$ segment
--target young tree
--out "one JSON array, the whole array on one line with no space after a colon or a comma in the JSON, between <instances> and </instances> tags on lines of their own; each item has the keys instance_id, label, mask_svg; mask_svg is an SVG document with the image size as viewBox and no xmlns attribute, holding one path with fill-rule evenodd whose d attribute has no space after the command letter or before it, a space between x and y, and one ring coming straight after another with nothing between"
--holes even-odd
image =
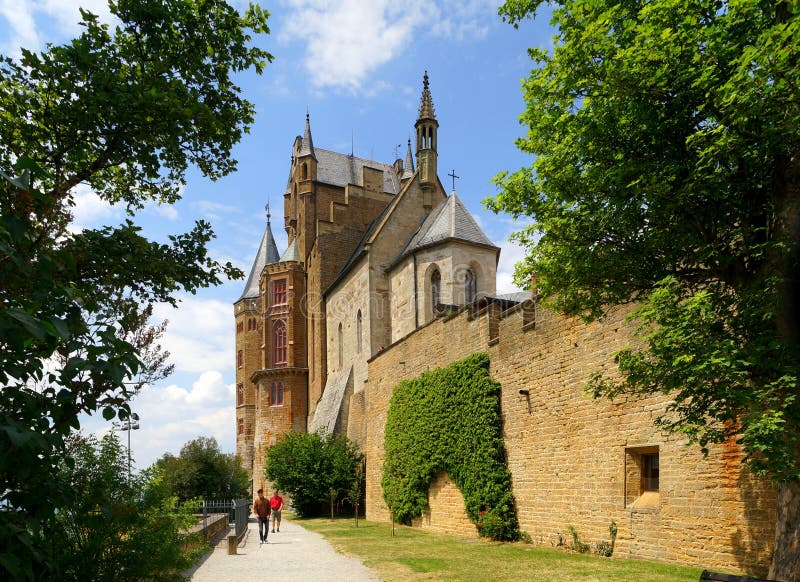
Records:
<instances>
[{"instance_id":1,"label":"young tree","mask_svg":"<svg viewBox=\"0 0 800 582\"><path fill-rule=\"evenodd\" d=\"M211 437L199 437L183 445L178 457L166 454L154 464L153 471L158 477L160 497L175 497L182 501L194 498L215 499L230 499L248 497L250 493L247 473L240 461L235 455L222 453L215 438Z\"/></svg>"},{"instance_id":2,"label":"young tree","mask_svg":"<svg viewBox=\"0 0 800 582\"><path fill-rule=\"evenodd\" d=\"M87 185L105 201L125 204L131 217L148 201L169 203L178 200L188 165L193 164L213 180L236 169L230 150L253 121L253 105L244 99L231 76L251 68L260 73L271 55L252 44L250 33L267 33L267 13L254 5L242 16L222 0L191 1L109 0L111 12L120 23L112 29L100 23L95 15L82 10L83 33L63 46L49 46L38 54L23 49L20 61L0 57L0 385L0 546L20 549L0 559L0 573L19 578L47 568L46 552L32 543L31 532L38 532L70 494L53 483L65 434L79 427L79 414L102 410L105 418L126 418L130 412L127 402L144 362L124 318L117 319L113 303L120 295L146 305L158 301L175 302L176 293L219 283L225 277L241 277L240 270L209 258L206 246L213 235L209 224L199 221L190 232L172 236L166 244L148 240L131 218L118 226L72 233L68 229L76 186Z\"/></svg>"},{"instance_id":3,"label":"young tree","mask_svg":"<svg viewBox=\"0 0 800 582\"><path fill-rule=\"evenodd\" d=\"M800 405L797 291L800 227L800 16L795 2L696 0L628 2L566 0L554 3L553 21L558 30L553 51L529 50L536 66L523 86L528 109L520 119L530 129L517 145L536 157L531 167L496 177L501 192L487 204L491 208L533 218L535 224L514 235L530 252L515 274L519 283L537 276L540 294L559 310L593 320L609 306L637 301L643 346L618 353L622 381L595 376L590 386L596 395L669 393L673 401L658 424L703 446L734 438L741 444L750 470L777 483L778 509L775 549L769 577L800 581ZM535 14L546 3L540 0L508 0L499 13L513 24Z\"/></svg>"},{"instance_id":4,"label":"young tree","mask_svg":"<svg viewBox=\"0 0 800 582\"><path fill-rule=\"evenodd\" d=\"M335 503L351 490L363 460L357 444L344 436L334 436L329 434L290 432L269 449L266 460L265 477L281 490L290 493L292 497L292 505L300 516L313 516L321 505L327 503L333 518Z\"/></svg>"}]
</instances>

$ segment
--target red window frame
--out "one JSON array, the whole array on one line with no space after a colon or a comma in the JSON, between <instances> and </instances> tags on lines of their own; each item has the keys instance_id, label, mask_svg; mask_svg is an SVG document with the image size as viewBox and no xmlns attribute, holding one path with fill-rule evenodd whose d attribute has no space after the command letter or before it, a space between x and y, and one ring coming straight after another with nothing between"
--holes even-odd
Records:
<instances>
[{"instance_id":1,"label":"red window frame","mask_svg":"<svg viewBox=\"0 0 800 582\"><path fill-rule=\"evenodd\" d=\"M287 304L287 283L286 279L280 279L272 281L272 306L283 305Z\"/></svg>"},{"instance_id":2,"label":"red window frame","mask_svg":"<svg viewBox=\"0 0 800 582\"><path fill-rule=\"evenodd\" d=\"M238 422L237 434L243 434L244 430L244 419L239 417Z\"/></svg>"},{"instance_id":3,"label":"red window frame","mask_svg":"<svg viewBox=\"0 0 800 582\"><path fill-rule=\"evenodd\" d=\"M288 350L286 325L284 320L279 320L274 323L272 336L273 366L285 366L287 363Z\"/></svg>"}]
</instances>

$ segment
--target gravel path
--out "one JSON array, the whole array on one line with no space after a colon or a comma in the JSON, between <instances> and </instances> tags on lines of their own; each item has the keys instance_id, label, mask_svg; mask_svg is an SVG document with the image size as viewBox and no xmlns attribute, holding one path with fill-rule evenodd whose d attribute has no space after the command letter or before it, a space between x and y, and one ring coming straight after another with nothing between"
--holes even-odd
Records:
<instances>
[{"instance_id":1,"label":"gravel path","mask_svg":"<svg viewBox=\"0 0 800 582\"><path fill-rule=\"evenodd\" d=\"M282 582L303 581L380 581L375 573L362 564L359 559L338 554L321 535L308 531L289 520L283 520L280 532L270 533L266 544L259 544L258 523L252 520L248 525L248 531L238 548L236 555L227 555L227 540L223 540L195 569L185 573L194 582L244 581L251 582L268 578Z\"/></svg>"}]
</instances>

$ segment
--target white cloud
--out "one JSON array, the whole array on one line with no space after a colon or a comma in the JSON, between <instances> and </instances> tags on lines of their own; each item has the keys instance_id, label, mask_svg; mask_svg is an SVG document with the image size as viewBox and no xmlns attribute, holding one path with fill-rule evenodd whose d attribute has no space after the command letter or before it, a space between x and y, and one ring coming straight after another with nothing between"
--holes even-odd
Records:
<instances>
[{"instance_id":1,"label":"white cloud","mask_svg":"<svg viewBox=\"0 0 800 582\"><path fill-rule=\"evenodd\" d=\"M515 292L521 290L513 281L514 266L523 259L525 255L525 249L517 244L507 241L500 243L495 243L502 247L499 263L497 269L497 275L496 279L497 293L502 294Z\"/></svg>"},{"instance_id":2,"label":"white cloud","mask_svg":"<svg viewBox=\"0 0 800 582\"><path fill-rule=\"evenodd\" d=\"M168 319L169 323L162 344L171 354L170 361L175 364L177 370L195 373L211 369L224 370L233 366L234 348L234 329L232 305L218 300L205 300L184 296L177 310L166 304L157 305L154 311L154 321Z\"/></svg>"},{"instance_id":3,"label":"white cloud","mask_svg":"<svg viewBox=\"0 0 800 582\"><path fill-rule=\"evenodd\" d=\"M124 209L123 205L112 205L101 198L85 184L79 184L76 188L74 194L74 199L75 205L72 210L74 218L69 228L72 232L78 232L84 229L96 225L99 221L111 218L118 219L124 215Z\"/></svg>"},{"instance_id":4,"label":"white cloud","mask_svg":"<svg viewBox=\"0 0 800 582\"><path fill-rule=\"evenodd\" d=\"M498 1L472 0L464 2L444 0L437 3L430 0L410 0L403 2L388 0L286 0L289 11L287 23L279 38L287 42L299 37L305 40L304 65L317 87L338 87L353 92L366 88L369 97L390 88L385 82L365 83L368 76L383 65L400 56L412 42L415 34L429 34L458 40L485 36L488 29L486 23L494 20Z\"/></svg>"},{"instance_id":5,"label":"white cloud","mask_svg":"<svg viewBox=\"0 0 800 582\"><path fill-rule=\"evenodd\" d=\"M80 29L79 23L81 19L79 10L79 6L97 15L101 22L112 24L117 21L110 13L107 0L82 0L78 3L61 0L0 0L0 16L4 17L13 32L11 38L0 47L4 53L20 57L20 46L34 51L42 49L45 38L55 43L63 42L79 33Z\"/></svg>"}]
</instances>

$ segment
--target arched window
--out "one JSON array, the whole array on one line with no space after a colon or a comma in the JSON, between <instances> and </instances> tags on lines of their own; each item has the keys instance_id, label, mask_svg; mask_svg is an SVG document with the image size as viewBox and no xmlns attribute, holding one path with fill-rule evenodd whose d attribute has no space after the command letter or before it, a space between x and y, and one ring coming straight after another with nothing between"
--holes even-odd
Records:
<instances>
[{"instance_id":1,"label":"arched window","mask_svg":"<svg viewBox=\"0 0 800 582\"><path fill-rule=\"evenodd\" d=\"M360 309L357 314L357 351L359 354L362 350L362 314Z\"/></svg>"},{"instance_id":2,"label":"arched window","mask_svg":"<svg viewBox=\"0 0 800 582\"><path fill-rule=\"evenodd\" d=\"M308 178L308 167L307 163L303 163L302 168L302 179L305 180Z\"/></svg>"},{"instance_id":3,"label":"arched window","mask_svg":"<svg viewBox=\"0 0 800 582\"><path fill-rule=\"evenodd\" d=\"M343 324L339 323L338 330L338 363L340 369L343 365L343 332L342 325Z\"/></svg>"},{"instance_id":4,"label":"arched window","mask_svg":"<svg viewBox=\"0 0 800 582\"><path fill-rule=\"evenodd\" d=\"M440 304L441 300L441 275L439 270L435 269L431 275L431 309L435 314L436 306Z\"/></svg>"},{"instance_id":5,"label":"arched window","mask_svg":"<svg viewBox=\"0 0 800 582\"><path fill-rule=\"evenodd\" d=\"M472 304L477 298L477 280L476 275L474 270L470 268L466 271L465 276L465 304Z\"/></svg>"},{"instance_id":6,"label":"arched window","mask_svg":"<svg viewBox=\"0 0 800 582\"><path fill-rule=\"evenodd\" d=\"M274 324L273 331L273 364L275 367L287 365L287 339L286 326L283 320L279 320Z\"/></svg>"}]
</instances>

